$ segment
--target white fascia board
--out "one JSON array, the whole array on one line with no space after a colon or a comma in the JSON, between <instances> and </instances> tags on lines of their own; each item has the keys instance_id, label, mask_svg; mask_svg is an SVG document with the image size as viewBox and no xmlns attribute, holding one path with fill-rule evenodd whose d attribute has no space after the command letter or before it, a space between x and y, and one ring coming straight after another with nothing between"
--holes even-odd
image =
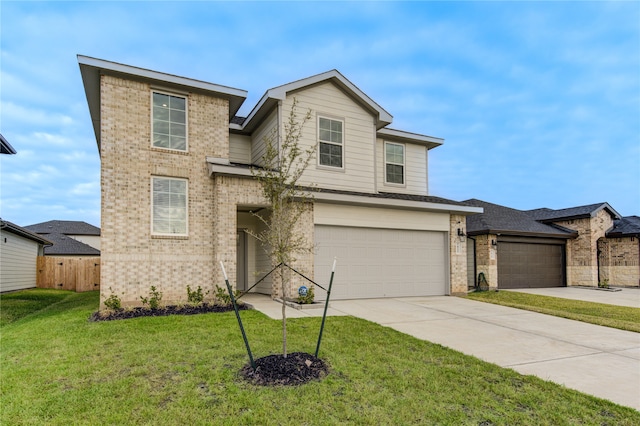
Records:
<instances>
[{"instance_id":1,"label":"white fascia board","mask_svg":"<svg viewBox=\"0 0 640 426\"><path fill-rule=\"evenodd\" d=\"M78 55L78 60L80 65L91 66L106 71L128 75L149 80L153 80L164 83L198 89L202 91L213 92L232 97L246 98L248 92L244 90L188 78L137 67L80 55Z\"/></svg>"},{"instance_id":2,"label":"white fascia board","mask_svg":"<svg viewBox=\"0 0 640 426\"><path fill-rule=\"evenodd\" d=\"M484 212L482 208L476 207L414 201L371 197L342 194L310 192L309 195L314 200L328 203L380 207L417 210L468 215Z\"/></svg>"},{"instance_id":3,"label":"white fascia board","mask_svg":"<svg viewBox=\"0 0 640 426\"><path fill-rule=\"evenodd\" d=\"M252 178L253 176L251 169L243 167L236 166L229 164L221 164L217 161L218 159L211 157L207 157L208 168L210 176L215 174L219 175L239 177L245 177Z\"/></svg>"},{"instance_id":4,"label":"white fascia board","mask_svg":"<svg viewBox=\"0 0 640 426\"><path fill-rule=\"evenodd\" d=\"M394 129L382 128L377 131L377 136L383 139L404 142L415 143L427 146L428 149L432 149L443 144L444 139L425 135L408 132Z\"/></svg>"},{"instance_id":5,"label":"white fascia board","mask_svg":"<svg viewBox=\"0 0 640 426\"><path fill-rule=\"evenodd\" d=\"M281 101L286 99L287 93L301 89L305 87L332 80L340 87L355 98L359 99L363 104L367 105L369 109L377 114L378 124L379 129L391 123L393 119L392 115L390 114L352 83L338 71L334 69L330 71L319 74L289 83L267 90L263 96L252 110L243 124L243 130L259 113L265 106L271 108L272 104L268 101Z\"/></svg>"}]
</instances>

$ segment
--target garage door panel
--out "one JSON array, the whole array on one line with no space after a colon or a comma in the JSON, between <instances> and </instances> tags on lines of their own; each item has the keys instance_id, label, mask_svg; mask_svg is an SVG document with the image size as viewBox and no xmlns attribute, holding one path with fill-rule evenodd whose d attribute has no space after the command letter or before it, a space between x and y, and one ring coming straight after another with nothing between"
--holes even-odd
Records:
<instances>
[{"instance_id":1,"label":"garage door panel","mask_svg":"<svg viewBox=\"0 0 640 426\"><path fill-rule=\"evenodd\" d=\"M446 233L434 231L416 231L316 225L316 237L315 276L321 284L328 283L333 258L338 257L338 265L331 298L339 299L439 295L446 294ZM318 300L322 300L326 297L323 290L316 291Z\"/></svg>"},{"instance_id":2,"label":"garage door panel","mask_svg":"<svg viewBox=\"0 0 640 426\"><path fill-rule=\"evenodd\" d=\"M536 288L564 286L564 273L565 269L564 252L564 246L557 244L541 244L518 242L498 242L498 288Z\"/></svg>"}]
</instances>

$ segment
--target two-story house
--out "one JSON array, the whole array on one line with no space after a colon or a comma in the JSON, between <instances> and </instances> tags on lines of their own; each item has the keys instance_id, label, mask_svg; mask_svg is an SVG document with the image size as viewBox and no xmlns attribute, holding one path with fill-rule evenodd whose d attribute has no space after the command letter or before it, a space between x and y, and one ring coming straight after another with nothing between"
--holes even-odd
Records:
<instances>
[{"instance_id":1,"label":"two-story house","mask_svg":"<svg viewBox=\"0 0 640 426\"><path fill-rule=\"evenodd\" d=\"M301 112L311 109L312 119L305 125L300 144L307 148L317 144L317 154L300 181L301 186L314 185L313 202L298 224L299 230L315 247L314 253L298 256L295 267L319 282L327 283L334 256L339 264L332 296L339 299L381 297L442 295L466 292L466 216L482 209L428 195L428 151L442 144L442 139L389 128L392 116L336 70L269 89L245 118L236 115L247 94L242 90L79 55L79 63L101 159L101 243L103 299L112 292L124 295L123 301L134 303L154 285L165 294L165 300L186 300L186 285L208 289L224 282L218 263L223 260L231 282L239 289L246 289L271 268L265 250L246 230L260 232L261 221L255 216L268 214L269 208L250 169L260 165L267 135L282 134L295 97ZM275 295L268 279L254 291ZM302 281L294 281L291 288L294 292Z\"/></svg>"}]
</instances>

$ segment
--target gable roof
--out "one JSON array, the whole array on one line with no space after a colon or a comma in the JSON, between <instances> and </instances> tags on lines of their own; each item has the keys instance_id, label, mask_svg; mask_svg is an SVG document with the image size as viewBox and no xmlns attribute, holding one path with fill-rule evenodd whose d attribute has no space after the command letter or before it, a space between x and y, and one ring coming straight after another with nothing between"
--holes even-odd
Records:
<instances>
[{"instance_id":1,"label":"gable roof","mask_svg":"<svg viewBox=\"0 0 640 426\"><path fill-rule=\"evenodd\" d=\"M52 233L46 234L47 238L53 242L53 246L45 247L44 254L49 256L54 255L81 255L100 256L100 250L99 250L73 238L61 233L54 232Z\"/></svg>"},{"instance_id":2,"label":"gable roof","mask_svg":"<svg viewBox=\"0 0 640 426\"><path fill-rule=\"evenodd\" d=\"M0 219L0 227L1 229L14 234L33 241L39 244L46 245L50 245L54 243L48 239L41 236L23 227L21 227L11 222Z\"/></svg>"},{"instance_id":3,"label":"gable roof","mask_svg":"<svg viewBox=\"0 0 640 426\"><path fill-rule=\"evenodd\" d=\"M536 220L543 222L552 222L562 220L566 220L586 218L590 218L595 217L600 210L605 210L615 219L620 219L621 215L614 210L607 202L575 207L556 210L545 208L531 210L524 212L526 213Z\"/></svg>"},{"instance_id":4,"label":"gable roof","mask_svg":"<svg viewBox=\"0 0 640 426\"><path fill-rule=\"evenodd\" d=\"M482 207L484 212L480 214L471 215L467 217L467 235L496 234L518 236L531 236L551 238L573 238L577 236L577 232L556 226L553 226L538 222L526 212L476 199L471 199L463 202L465 204L471 206Z\"/></svg>"},{"instance_id":5,"label":"gable roof","mask_svg":"<svg viewBox=\"0 0 640 426\"><path fill-rule=\"evenodd\" d=\"M628 216L614 221L614 226L605 236L615 238L618 237L636 237L640 238L640 217L636 216Z\"/></svg>"},{"instance_id":6,"label":"gable roof","mask_svg":"<svg viewBox=\"0 0 640 426\"><path fill-rule=\"evenodd\" d=\"M376 125L377 129L384 127L392 122L393 118L390 114L352 83L338 71L334 69L329 71L269 89L265 93L247 117L236 127L230 127L238 130L250 132L261 123L262 119L277 105L279 101L285 100L288 93L312 86L327 82L331 82L376 117Z\"/></svg>"},{"instance_id":7,"label":"gable roof","mask_svg":"<svg viewBox=\"0 0 640 426\"><path fill-rule=\"evenodd\" d=\"M16 154L17 152L5 138L1 133L0 135L0 154Z\"/></svg>"},{"instance_id":8,"label":"gable roof","mask_svg":"<svg viewBox=\"0 0 640 426\"><path fill-rule=\"evenodd\" d=\"M97 227L82 221L51 220L51 221L44 222L31 225L24 227L27 229L38 234L52 234L75 235L85 235L100 236L100 228Z\"/></svg>"}]
</instances>

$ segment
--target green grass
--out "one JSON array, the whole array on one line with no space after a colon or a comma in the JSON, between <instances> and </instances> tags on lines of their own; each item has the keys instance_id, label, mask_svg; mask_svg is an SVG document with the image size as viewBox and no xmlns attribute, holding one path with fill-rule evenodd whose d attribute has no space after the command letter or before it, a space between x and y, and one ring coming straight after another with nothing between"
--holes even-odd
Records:
<instances>
[{"instance_id":1,"label":"green grass","mask_svg":"<svg viewBox=\"0 0 640 426\"><path fill-rule=\"evenodd\" d=\"M0 327L18 320L35 312L41 311L47 307L63 300L70 295L69 291L41 289L28 290L3 294L0 300Z\"/></svg>"},{"instance_id":2,"label":"green grass","mask_svg":"<svg viewBox=\"0 0 640 426\"><path fill-rule=\"evenodd\" d=\"M234 313L148 318L96 323L87 322L87 318L98 306L98 293L67 293L64 298L2 327L0 362L0 424L14 425L175 424L317 425L336 424L376 425L428 424L474 425L483 424L557 425L564 424L640 425L640 412L530 376L526 376L366 321L350 317L328 317L320 356L331 365L331 372L324 380L297 387L257 387L242 380L237 373L248 360ZM269 319L257 311L243 311L241 314L256 358L278 352L281 345L280 322ZM321 318L289 319L289 350L314 352Z\"/></svg>"},{"instance_id":3,"label":"green grass","mask_svg":"<svg viewBox=\"0 0 640 426\"><path fill-rule=\"evenodd\" d=\"M516 292L503 291L495 292L486 292L470 293L467 297L471 299L523 309L604 326L635 332L640 332L640 308L620 306L561 298Z\"/></svg>"}]
</instances>

